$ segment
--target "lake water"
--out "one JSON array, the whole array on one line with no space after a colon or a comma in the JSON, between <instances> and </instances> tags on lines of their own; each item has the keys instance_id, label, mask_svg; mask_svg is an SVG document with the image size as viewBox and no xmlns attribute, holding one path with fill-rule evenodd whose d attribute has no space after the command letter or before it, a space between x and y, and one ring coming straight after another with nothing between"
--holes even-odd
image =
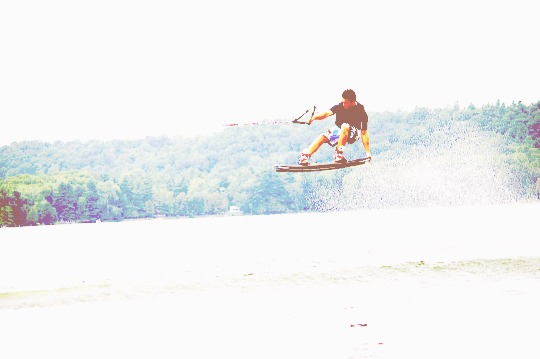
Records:
<instances>
[{"instance_id":1,"label":"lake water","mask_svg":"<svg viewBox=\"0 0 540 359\"><path fill-rule=\"evenodd\" d=\"M10 358L121 358L133 356L159 358L414 358L499 357L539 358L538 329L540 322L540 238L538 234L539 204L535 202L498 205L380 209L289 215L207 218L68 225L0 229L0 335L3 351Z\"/></svg>"}]
</instances>

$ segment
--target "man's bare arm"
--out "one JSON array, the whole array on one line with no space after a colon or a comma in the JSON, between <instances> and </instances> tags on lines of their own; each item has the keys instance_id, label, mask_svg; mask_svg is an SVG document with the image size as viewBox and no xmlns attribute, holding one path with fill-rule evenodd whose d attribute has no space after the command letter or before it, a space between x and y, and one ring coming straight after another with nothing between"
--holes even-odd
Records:
<instances>
[{"instance_id":1,"label":"man's bare arm","mask_svg":"<svg viewBox=\"0 0 540 359\"><path fill-rule=\"evenodd\" d=\"M361 130L361 137L364 148L366 152L366 156L370 158L373 156L371 156L370 147L370 142L368 132L367 130Z\"/></svg>"},{"instance_id":2,"label":"man's bare arm","mask_svg":"<svg viewBox=\"0 0 540 359\"><path fill-rule=\"evenodd\" d=\"M318 120L322 120L328 117L333 115L333 112L329 110L328 111L322 112L317 114L310 118L311 119L307 122L310 124L314 121Z\"/></svg>"}]
</instances>

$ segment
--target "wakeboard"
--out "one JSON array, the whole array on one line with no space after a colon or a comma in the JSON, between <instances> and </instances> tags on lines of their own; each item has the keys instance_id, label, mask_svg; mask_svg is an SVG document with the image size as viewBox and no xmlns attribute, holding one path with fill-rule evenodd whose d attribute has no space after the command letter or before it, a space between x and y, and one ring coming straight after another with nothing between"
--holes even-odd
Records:
<instances>
[{"instance_id":1,"label":"wakeboard","mask_svg":"<svg viewBox=\"0 0 540 359\"><path fill-rule=\"evenodd\" d=\"M317 163L306 165L274 165L276 172L309 172L329 170L339 169L344 168L361 165L362 165L372 160L369 156L365 158L354 159L343 163Z\"/></svg>"}]
</instances>

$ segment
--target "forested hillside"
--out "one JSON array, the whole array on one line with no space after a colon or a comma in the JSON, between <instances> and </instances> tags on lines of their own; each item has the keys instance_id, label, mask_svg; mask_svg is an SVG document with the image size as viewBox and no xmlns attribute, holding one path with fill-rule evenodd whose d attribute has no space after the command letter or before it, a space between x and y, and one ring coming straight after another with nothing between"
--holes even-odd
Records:
<instances>
[{"instance_id":1,"label":"forested hillside","mask_svg":"<svg viewBox=\"0 0 540 359\"><path fill-rule=\"evenodd\" d=\"M150 137L138 140L45 143L40 141L22 142L0 147L0 226L20 226L66 222L87 222L170 216L224 215L233 206L238 206L245 214L266 214L324 210L322 191L329 188L339 193L345 174L350 181L351 174L365 172L364 167L309 174L291 174L275 173L273 165L279 163L295 163L301 150L330 125L332 120L317 122L310 126L290 124L224 128L222 132L207 137L187 138ZM500 163L508 164L508 170L519 179L514 191L516 198L536 198L540 174L540 102L529 105L496 103L477 107L433 109L420 108L411 112L369 113L369 131L374 162L367 166L377 166L398 159L405 153L442 151L459 138L464 131L477 131L495 140L497 151L483 156L495 156ZM347 147L347 158L364 155L362 143ZM331 148L320 149L316 157L319 162L331 160ZM475 153L462 153L464 162L479 155ZM381 196L378 205L384 206L384 196ZM491 178L494 187L499 179ZM392 176L389 169L384 175Z\"/></svg>"}]
</instances>

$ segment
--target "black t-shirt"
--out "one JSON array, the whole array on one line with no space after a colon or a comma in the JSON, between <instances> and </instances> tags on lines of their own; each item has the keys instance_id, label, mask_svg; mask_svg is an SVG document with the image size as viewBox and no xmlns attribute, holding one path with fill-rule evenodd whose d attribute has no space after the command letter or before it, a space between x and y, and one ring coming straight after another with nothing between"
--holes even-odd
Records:
<instances>
[{"instance_id":1,"label":"black t-shirt","mask_svg":"<svg viewBox=\"0 0 540 359\"><path fill-rule=\"evenodd\" d=\"M334 106L330 109L336 116L335 124L340 128L343 123L347 123L355 127L359 130L367 130L368 116L365 110L363 105L357 102L357 106L352 106L347 109L343 108L343 103L340 103Z\"/></svg>"}]
</instances>

